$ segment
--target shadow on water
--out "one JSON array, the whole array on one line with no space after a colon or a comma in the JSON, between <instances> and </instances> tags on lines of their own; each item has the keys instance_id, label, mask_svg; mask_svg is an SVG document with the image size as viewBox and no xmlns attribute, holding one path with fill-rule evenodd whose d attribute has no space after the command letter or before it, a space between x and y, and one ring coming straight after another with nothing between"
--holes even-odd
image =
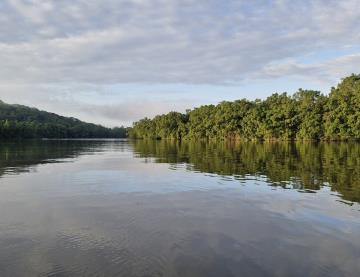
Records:
<instances>
[{"instance_id":1,"label":"shadow on water","mask_svg":"<svg viewBox=\"0 0 360 277\"><path fill-rule=\"evenodd\" d=\"M339 193L343 200L354 202L360 202L360 144L354 143L265 143L239 142L220 142L215 143L203 142L186 142L164 141L137 140L131 142L137 157L148 158L153 158L152 161L158 163L170 163L172 169L176 169L178 164L184 164L187 169L191 171L215 174L241 180L249 179L250 177L266 179L270 185L299 190L297 191L313 193L325 186L329 186L332 191Z\"/></svg>"}]
</instances>

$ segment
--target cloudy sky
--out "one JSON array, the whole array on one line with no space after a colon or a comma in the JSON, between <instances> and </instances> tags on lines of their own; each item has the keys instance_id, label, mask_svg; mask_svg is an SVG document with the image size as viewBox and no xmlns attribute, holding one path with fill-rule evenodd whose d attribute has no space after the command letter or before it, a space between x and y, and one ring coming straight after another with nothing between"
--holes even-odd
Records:
<instances>
[{"instance_id":1,"label":"cloudy sky","mask_svg":"<svg viewBox=\"0 0 360 277\"><path fill-rule=\"evenodd\" d=\"M225 0L13 0L0 0L0 99L9 103L18 103L33 106L61 114L78 117L83 120L111 126L124 124L129 126L133 120L173 110L182 111L202 104L215 103L223 100L264 98L274 92L295 92L299 87L317 89L325 93L343 77L351 73L360 73L360 0Z\"/></svg>"}]
</instances>

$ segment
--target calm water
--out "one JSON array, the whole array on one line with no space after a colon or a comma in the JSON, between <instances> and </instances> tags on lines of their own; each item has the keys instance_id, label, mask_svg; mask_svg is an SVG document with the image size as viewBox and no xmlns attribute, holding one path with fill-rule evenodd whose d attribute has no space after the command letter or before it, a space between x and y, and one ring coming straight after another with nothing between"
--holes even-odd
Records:
<instances>
[{"instance_id":1,"label":"calm water","mask_svg":"<svg viewBox=\"0 0 360 277\"><path fill-rule=\"evenodd\" d=\"M0 143L0 276L143 276L360 276L360 144L342 144L180 143L145 141L42 141L22 143Z\"/></svg>"}]
</instances>

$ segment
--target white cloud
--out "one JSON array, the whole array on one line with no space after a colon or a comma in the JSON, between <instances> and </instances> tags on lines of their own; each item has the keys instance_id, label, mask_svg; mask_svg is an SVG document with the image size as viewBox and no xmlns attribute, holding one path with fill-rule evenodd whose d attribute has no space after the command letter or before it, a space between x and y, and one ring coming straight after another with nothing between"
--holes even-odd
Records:
<instances>
[{"instance_id":1,"label":"white cloud","mask_svg":"<svg viewBox=\"0 0 360 277\"><path fill-rule=\"evenodd\" d=\"M302 64L295 61L287 61L283 63L273 64L264 67L262 71L258 73L260 77L275 78L285 76L295 76L314 81L323 81L330 84L333 80L337 80L340 76L344 77L359 71L360 53L355 54L351 54L338 57L326 60L326 61L308 64Z\"/></svg>"},{"instance_id":2,"label":"white cloud","mask_svg":"<svg viewBox=\"0 0 360 277\"><path fill-rule=\"evenodd\" d=\"M51 12L54 8L53 2L52 1L44 0L46 1L40 0L42 1L36 0L27 1L17 0L8 0L9 4L21 15L32 23L39 24L46 24L47 14Z\"/></svg>"},{"instance_id":3,"label":"white cloud","mask_svg":"<svg viewBox=\"0 0 360 277\"><path fill-rule=\"evenodd\" d=\"M256 1L234 0L223 1L209 0L64 0L5 0L0 3L0 96L15 100L24 94L19 86L27 86L29 94L40 96L25 96L22 102L36 103L33 99L46 99L50 109L53 97L60 99L64 95L51 87L37 91L39 86L70 86L74 84L86 84L104 86L110 84L196 84L219 85L280 78L286 76L295 76L308 80L319 80L331 86L340 78L358 69L360 50L360 0L312 0L298 1L290 0ZM303 62L303 58L309 55L317 56L330 49L333 54L313 62ZM105 117L121 116L114 112ZM354 51L343 54L345 48ZM71 92L77 94L75 86ZM128 120L123 113L124 121ZM9 98L9 90L13 96Z\"/></svg>"},{"instance_id":4,"label":"white cloud","mask_svg":"<svg viewBox=\"0 0 360 277\"><path fill-rule=\"evenodd\" d=\"M223 3L216 1L197 1L193 0L181 1L170 0L164 1L117 1L113 0L99 1L35 1L9 0L2 11L4 17L8 13L12 13L6 27L12 29L0 41L0 60L2 65L0 79L8 81L45 83L54 82L119 83L135 82L156 83L215 83L238 82L265 68L270 64L284 59L301 57L311 51L319 51L326 47L342 48L347 45L359 45L360 8L359 1L329 1L325 0L309 1L227 1ZM28 25L23 31L24 22ZM20 16L23 20L14 20Z\"/></svg>"}]
</instances>

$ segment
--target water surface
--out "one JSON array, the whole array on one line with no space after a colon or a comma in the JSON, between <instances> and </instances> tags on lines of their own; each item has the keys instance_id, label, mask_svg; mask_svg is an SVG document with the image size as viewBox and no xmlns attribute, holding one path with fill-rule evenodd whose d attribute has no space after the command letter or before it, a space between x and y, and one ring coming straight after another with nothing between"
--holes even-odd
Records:
<instances>
[{"instance_id":1,"label":"water surface","mask_svg":"<svg viewBox=\"0 0 360 277\"><path fill-rule=\"evenodd\" d=\"M360 145L352 143L331 144L223 143L106 140L102 141L36 141L17 143L0 143L0 276L223 276L360 276Z\"/></svg>"}]
</instances>

